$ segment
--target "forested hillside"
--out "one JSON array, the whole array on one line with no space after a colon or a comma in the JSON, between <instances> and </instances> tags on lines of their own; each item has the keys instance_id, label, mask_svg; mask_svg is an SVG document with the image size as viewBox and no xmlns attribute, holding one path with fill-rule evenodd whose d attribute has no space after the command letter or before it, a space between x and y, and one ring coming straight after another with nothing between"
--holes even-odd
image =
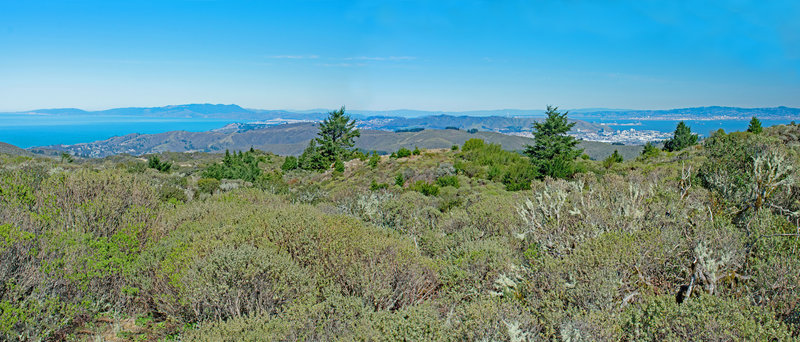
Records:
<instances>
[{"instance_id":1,"label":"forested hillside","mask_svg":"<svg viewBox=\"0 0 800 342\"><path fill-rule=\"evenodd\" d=\"M502 340L523 341L797 340L800 335L800 179L800 125L767 127L760 132L718 132L697 146L677 135L668 145L673 151L662 151L649 144L637 158L614 156L598 161L557 151L574 143L538 137L528 156L553 156L539 161L476 138L441 149L392 150L392 155L349 153L322 137L298 159L250 149L225 153L169 153L76 160L0 154L0 340L142 341L147 340L215 341L295 340L422 341ZM303 165L321 166L319 172Z\"/></svg>"}]
</instances>

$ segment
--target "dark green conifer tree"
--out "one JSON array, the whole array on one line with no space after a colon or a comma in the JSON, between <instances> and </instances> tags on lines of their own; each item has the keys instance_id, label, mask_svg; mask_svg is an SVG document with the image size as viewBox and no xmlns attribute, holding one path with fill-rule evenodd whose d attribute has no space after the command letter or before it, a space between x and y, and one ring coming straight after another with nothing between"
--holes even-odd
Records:
<instances>
[{"instance_id":1,"label":"dark green conifer tree","mask_svg":"<svg viewBox=\"0 0 800 342\"><path fill-rule=\"evenodd\" d=\"M664 145L664 149L668 151L679 151L687 147L692 146L697 144L698 140L698 135L691 133L691 128L682 121L678 123L672 139L666 141Z\"/></svg>"},{"instance_id":2,"label":"dark green conifer tree","mask_svg":"<svg viewBox=\"0 0 800 342\"><path fill-rule=\"evenodd\" d=\"M300 165L303 169L318 170L326 170L337 160L348 160L352 154L355 138L360 137L360 132L355 126L355 121L345 114L345 107L343 106L338 110L329 112L327 118L319 124L319 128L318 137L312 140L309 145L300 158Z\"/></svg>"},{"instance_id":3,"label":"dark green conifer tree","mask_svg":"<svg viewBox=\"0 0 800 342\"><path fill-rule=\"evenodd\" d=\"M351 149L354 145L355 138L360 137L360 131L355 126L355 121L345 114L345 108L343 105L339 110L330 112L328 117L324 121L319 124L319 129L318 136L315 140L319 147L320 153L324 159L333 162L338 159L345 160L349 157L352 152Z\"/></svg>"},{"instance_id":4,"label":"dark green conifer tree","mask_svg":"<svg viewBox=\"0 0 800 342\"><path fill-rule=\"evenodd\" d=\"M547 106L547 118L541 122L535 122L533 126L534 144L526 146L525 154L531 158L531 162L535 165L540 175L558 178L564 178L572 176L575 172L575 160L584 150L575 148L579 141L575 138L566 134L576 123L568 123L567 116L568 112L560 113L557 111L558 107Z\"/></svg>"},{"instance_id":5,"label":"dark green conifer tree","mask_svg":"<svg viewBox=\"0 0 800 342\"><path fill-rule=\"evenodd\" d=\"M753 116L749 124L747 131L748 132L756 134L760 134L763 130L760 120L757 117Z\"/></svg>"}]
</instances>

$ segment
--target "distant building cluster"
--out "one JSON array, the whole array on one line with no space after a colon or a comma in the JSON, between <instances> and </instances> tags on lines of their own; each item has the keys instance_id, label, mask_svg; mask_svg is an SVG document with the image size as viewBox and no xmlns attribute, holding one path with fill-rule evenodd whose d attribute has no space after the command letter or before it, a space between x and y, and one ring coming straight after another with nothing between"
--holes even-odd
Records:
<instances>
[{"instance_id":1,"label":"distant building cluster","mask_svg":"<svg viewBox=\"0 0 800 342\"><path fill-rule=\"evenodd\" d=\"M576 137L583 140L610 143L621 143L627 145L640 145L649 142L665 140L672 137L672 133L663 132L652 130L638 130L632 128L625 130L616 130L614 131L604 130L596 132L578 132L571 134Z\"/></svg>"},{"instance_id":2,"label":"distant building cluster","mask_svg":"<svg viewBox=\"0 0 800 342\"><path fill-rule=\"evenodd\" d=\"M589 131L578 130L570 132L569 135L573 136L581 140L601 142L614 144L635 145L642 145L648 142L661 141L672 137L672 133L668 133L652 130L637 130L632 128L625 130L611 130ZM507 134L527 137L533 137L531 132L513 132Z\"/></svg>"}]
</instances>

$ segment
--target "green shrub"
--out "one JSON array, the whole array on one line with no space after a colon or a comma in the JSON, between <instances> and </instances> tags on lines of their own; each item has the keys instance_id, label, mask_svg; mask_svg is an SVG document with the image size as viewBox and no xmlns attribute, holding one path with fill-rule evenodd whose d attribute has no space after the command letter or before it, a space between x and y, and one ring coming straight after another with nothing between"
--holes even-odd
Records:
<instances>
[{"instance_id":1,"label":"green shrub","mask_svg":"<svg viewBox=\"0 0 800 342\"><path fill-rule=\"evenodd\" d=\"M148 158L148 167L151 168L155 169L162 172L169 172L172 167L172 163L164 161L162 162L157 155L154 155Z\"/></svg>"},{"instance_id":2,"label":"green shrub","mask_svg":"<svg viewBox=\"0 0 800 342\"><path fill-rule=\"evenodd\" d=\"M514 191L529 190L531 187L531 182L538 177L538 174L533 166L528 163L514 163L508 166L503 173L501 181L505 186L507 191Z\"/></svg>"},{"instance_id":3,"label":"green shrub","mask_svg":"<svg viewBox=\"0 0 800 342\"><path fill-rule=\"evenodd\" d=\"M287 156L284 161L284 162L281 166L281 170L288 171L293 170L299 168L299 165L297 157L291 156Z\"/></svg>"},{"instance_id":4,"label":"green shrub","mask_svg":"<svg viewBox=\"0 0 800 342\"><path fill-rule=\"evenodd\" d=\"M429 305L417 306L392 312L384 311L378 311L365 316L359 323L354 332L355 339L369 341L437 341L442 339L445 331L442 320L440 319L437 311Z\"/></svg>"},{"instance_id":5,"label":"green shrub","mask_svg":"<svg viewBox=\"0 0 800 342\"><path fill-rule=\"evenodd\" d=\"M397 173L394 179L395 185L402 187L403 187L405 183L405 179L402 173Z\"/></svg>"},{"instance_id":6,"label":"green shrub","mask_svg":"<svg viewBox=\"0 0 800 342\"><path fill-rule=\"evenodd\" d=\"M614 150L614 152L606 158L603 162L603 166L607 169L611 168L614 164L620 163L623 161L623 157L619 154L617 150Z\"/></svg>"},{"instance_id":7,"label":"green shrub","mask_svg":"<svg viewBox=\"0 0 800 342\"><path fill-rule=\"evenodd\" d=\"M791 153L784 144L777 143L776 139L762 134L752 134L741 132L726 134L721 129L705 141L704 153L708 159L699 169L699 176L704 186L718 194L724 203L743 211L751 208L757 210L765 206L775 205L792 211L800 209L799 205L792 202L787 193L797 180L795 168L797 162L790 157Z\"/></svg>"},{"instance_id":8,"label":"green shrub","mask_svg":"<svg viewBox=\"0 0 800 342\"><path fill-rule=\"evenodd\" d=\"M365 162L368 158L368 155L361 151L361 150L357 150L353 152L352 153L351 157L355 159L358 159L363 162L364 160Z\"/></svg>"},{"instance_id":9,"label":"green shrub","mask_svg":"<svg viewBox=\"0 0 800 342\"><path fill-rule=\"evenodd\" d=\"M221 164L215 163L203 170L202 175L205 178L213 178L218 180L227 179L239 179L251 182L255 181L261 176L262 172L258 165L262 158L256 156L255 152L236 152L232 153L226 151Z\"/></svg>"},{"instance_id":10,"label":"green shrub","mask_svg":"<svg viewBox=\"0 0 800 342\"><path fill-rule=\"evenodd\" d=\"M442 176L437 178L436 183L438 186L442 187L451 186L457 188L461 187L460 186L458 176L452 175L448 176Z\"/></svg>"},{"instance_id":11,"label":"green shrub","mask_svg":"<svg viewBox=\"0 0 800 342\"><path fill-rule=\"evenodd\" d=\"M354 328L357 324L356 320L370 313L364 306L361 299L353 296L343 296L335 294L328 294L324 300L319 302L310 300L298 301L289 305L278 315L268 313L254 314L222 320L212 321L203 324L197 329L189 330L181 336L181 340L192 341L259 341L263 340L276 341L325 341L352 338Z\"/></svg>"},{"instance_id":12,"label":"green shrub","mask_svg":"<svg viewBox=\"0 0 800 342\"><path fill-rule=\"evenodd\" d=\"M187 302L193 313L193 317L200 319L221 319L257 313L274 313L286 304L313 293L312 283L303 269L292 260L290 256L273 245L265 244L255 247L245 244L240 246L222 245L212 250L209 254L196 257L181 274L177 284L180 298Z\"/></svg>"},{"instance_id":13,"label":"green shrub","mask_svg":"<svg viewBox=\"0 0 800 342\"><path fill-rule=\"evenodd\" d=\"M413 155L421 155L421 150L417 147L415 145L415 148L412 152Z\"/></svg>"},{"instance_id":14,"label":"green shrub","mask_svg":"<svg viewBox=\"0 0 800 342\"><path fill-rule=\"evenodd\" d=\"M340 160L336 160L334 163L334 171L340 173L344 173L345 169L345 167L344 163Z\"/></svg>"},{"instance_id":15,"label":"green shrub","mask_svg":"<svg viewBox=\"0 0 800 342\"><path fill-rule=\"evenodd\" d=\"M174 202L172 203L178 202L182 203L187 201L188 198L182 189L178 187L169 185L165 185L160 188L159 195L162 201L169 202Z\"/></svg>"},{"instance_id":16,"label":"green shrub","mask_svg":"<svg viewBox=\"0 0 800 342\"><path fill-rule=\"evenodd\" d=\"M220 185L220 181L216 179L212 178L202 178L197 181L198 190L202 193L212 194L219 189Z\"/></svg>"},{"instance_id":17,"label":"green shrub","mask_svg":"<svg viewBox=\"0 0 800 342\"><path fill-rule=\"evenodd\" d=\"M315 140L311 140L308 147L304 151L298 159L298 163L299 167L305 170L322 171L329 169L331 164L327 157L323 156L320 151Z\"/></svg>"},{"instance_id":18,"label":"green shrub","mask_svg":"<svg viewBox=\"0 0 800 342\"><path fill-rule=\"evenodd\" d=\"M656 157L660 154L661 151L657 148L650 142L647 142L644 146L642 151L641 154L641 158L643 159L647 159L651 158Z\"/></svg>"},{"instance_id":19,"label":"green shrub","mask_svg":"<svg viewBox=\"0 0 800 342\"><path fill-rule=\"evenodd\" d=\"M376 310L398 309L419 303L434 296L438 283L430 266L431 262L419 254L412 242L389 231L370 226L352 217L325 214L311 206L286 204L279 198L250 189L229 192L206 201L193 202L179 212L174 220L181 223L165 238L159 240L148 259L158 261L153 264L158 277L163 277L169 287L157 291L176 291L180 295L164 298L160 305L161 310L190 319L201 317L226 317L263 310L269 311L305 295L315 298L319 294L303 286L307 281L313 289L333 288L341 294L361 297L366 305ZM243 291L254 286L264 291Z\"/></svg>"},{"instance_id":20,"label":"green shrub","mask_svg":"<svg viewBox=\"0 0 800 342\"><path fill-rule=\"evenodd\" d=\"M386 183L379 183L377 182L373 179L370 185L370 189L371 191L375 191L384 189L388 189L389 185Z\"/></svg>"},{"instance_id":21,"label":"green shrub","mask_svg":"<svg viewBox=\"0 0 800 342\"><path fill-rule=\"evenodd\" d=\"M374 169L375 168L377 167L379 163L381 158L379 154L378 153L373 151L373 152L369 158L368 163L369 166Z\"/></svg>"},{"instance_id":22,"label":"green shrub","mask_svg":"<svg viewBox=\"0 0 800 342\"><path fill-rule=\"evenodd\" d=\"M770 312L762 308L750 306L746 302L706 295L702 295L696 298L692 298L682 304L677 304L673 296L646 297L642 302L628 308L623 316L622 328L624 340L640 341L669 340L732 340L767 341L790 340L790 335L785 325L775 319Z\"/></svg>"},{"instance_id":23,"label":"green shrub","mask_svg":"<svg viewBox=\"0 0 800 342\"><path fill-rule=\"evenodd\" d=\"M483 148L485 146L485 142L481 139L476 138L472 138L467 140L466 140L461 149L461 150L466 152L467 151Z\"/></svg>"},{"instance_id":24,"label":"green shrub","mask_svg":"<svg viewBox=\"0 0 800 342\"><path fill-rule=\"evenodd\" d=\"M396 158L403 158L408 157L412 155L412 151L406 148L400 148L396 153Z\"/></svg>"},{"instance_id":25,"label":"green shrub","mask_svg":"<svg viewBox=\"0 0 800 342\"><path fill-rule=\"evenodd\" d=\"M433 184L420 180L411 185L408 189L419 192L426 196L435 196L439 194L439 187Z\"/></svg>"}]
</instances>

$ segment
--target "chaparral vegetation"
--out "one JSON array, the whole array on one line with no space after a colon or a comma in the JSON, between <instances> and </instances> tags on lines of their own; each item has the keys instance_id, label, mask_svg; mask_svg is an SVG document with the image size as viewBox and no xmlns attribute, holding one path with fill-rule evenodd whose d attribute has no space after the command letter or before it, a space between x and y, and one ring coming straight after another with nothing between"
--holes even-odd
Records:
<instances>
[{"instance_id":1,"label":"chaparral vegetation","mask_svg":"<svg viewBox=\"0 0 800 342\"><path fill-rule=\"evenodd\" d=\"M701 142L683 122L665 148L649 144L640 158L624 159L616 152L604 161L586 160L568 136L566 114L548 107L548 119L533 127L535 139L523 154L475 138L453 148L429 150L409 146L388 156L352 150L359 135L342 108L321 125L320 135L298 159L255 150L224 153L165 153L139 157L120 155L99 159L49 158L0 154L0 340L126 340L237 341L334 340L357 341L584 341L739 340L780 341L800 338L800 125L754 126L749 132L717 132Z\"/></svg>"}]
</instances>

